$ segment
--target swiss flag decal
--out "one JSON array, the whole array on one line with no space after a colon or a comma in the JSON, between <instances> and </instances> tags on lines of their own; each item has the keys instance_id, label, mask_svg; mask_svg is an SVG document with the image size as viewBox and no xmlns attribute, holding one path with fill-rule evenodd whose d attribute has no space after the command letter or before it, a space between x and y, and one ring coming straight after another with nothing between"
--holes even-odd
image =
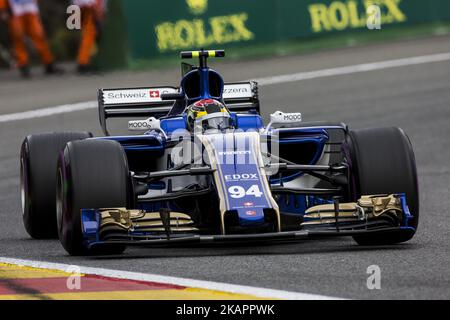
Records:
<instances>
[{"instance_id":1,"label":"swiss flag decal","mask_svg":"<svg viewBox=\"0 0 450 320\"><path fill-rule=\"evenodd\" d=\"M157 90L150 90L149 95L150 93L150 98L160 98L160 92Z\"/></svg>"}]
</instances>

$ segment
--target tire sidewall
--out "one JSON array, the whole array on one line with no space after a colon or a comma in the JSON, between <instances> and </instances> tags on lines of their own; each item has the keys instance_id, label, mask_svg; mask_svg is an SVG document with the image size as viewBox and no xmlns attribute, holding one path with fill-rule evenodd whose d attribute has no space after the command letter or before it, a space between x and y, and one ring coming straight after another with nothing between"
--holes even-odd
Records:
<instances>
[{"instance_id":1,"label":"tire sidewall","mask_svg":"<svg viewBox=\"0 0 450 320\"><path fill-rule=\"evenodd\" d=\"M73 210L72 202L71 181L71 168L68 159L70 159L70 142L60 154L58 165L58 172L57 172L59 184L57 185L57 202L60 202L58 210L62 211L57 212L58 230L59 239L64 248L69 252L76 252L80 254L84 253L86 251L84 247L79 245L78 249L71 244L76 243L82 243L81 234L81 215L79 211ZM78 233L79 237L75 238ZM58 200L58 196L62 197Z\"/></svg>"},{"instance_id":2,"label":"tire sidewall","mask_svg":"<svg viewBox=\"0 0 450 320\"><path fill-rule=\"evenodd\" d=\"M32 198L31 193L31 179L29 159L30 159L29 155L28 136L24 141L21 148L20 165L20 187L21 199L22 215L24 226L26 230L31 236L35 237L35 231L33 228L34 223L32 214L30 214L32 210L32 206L33 202L28 200Z\"/></svg>"}]
</instances>

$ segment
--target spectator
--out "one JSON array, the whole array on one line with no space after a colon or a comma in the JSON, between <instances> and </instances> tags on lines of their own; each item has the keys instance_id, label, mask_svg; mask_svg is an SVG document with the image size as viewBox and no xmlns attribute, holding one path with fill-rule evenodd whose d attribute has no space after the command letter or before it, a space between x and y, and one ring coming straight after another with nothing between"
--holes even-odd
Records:
<instances>
[{"instance_id":1,"label":"spectator","mask_svg":"<svg viewBox=\"0 0 450 320\"><path fill-rule=\"evenodd\" d=\"M91 60L95 46L101 30L101 22L102 24L105 8L105 0L73 0L73 4L78 5L81 9L81 16L82 24L81 28L82 32L81 40L79 48L77 60L78 66L78 72L83 74L94 70L91 64Z\"/></svg>"},{"instance_id":2,"label":"spectator","mask_svg":"<svg viewBox=\"0 0 450 320\"><path fill-rule=\"evenodd\" d=\"M29 58L25 43L25 36L28 36L32 41L40 56L41 60L45 67L45 74L58 74L63 71L55 67L54 62L54 58L49 48L40 17L39 8L36 0L0 0L0 18L7 22L11 38L13 50L17 66L20 71L22 76L26 78L30 76Z\"/></svg>"}]
</instances>

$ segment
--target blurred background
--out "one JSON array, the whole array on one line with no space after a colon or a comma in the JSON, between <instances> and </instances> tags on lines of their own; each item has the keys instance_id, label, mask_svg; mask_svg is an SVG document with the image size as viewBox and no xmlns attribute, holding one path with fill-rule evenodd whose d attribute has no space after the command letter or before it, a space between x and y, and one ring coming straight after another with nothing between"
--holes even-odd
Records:
<instances>
[{"instance_id":1,"label":"blurred background","mask_svg":"<svg viewBox=\"0 0 450 320\"><path fill-rule=\"evenodd\" d=\"M71 0L42 0L38 2L42 23L46 32L51 50L52 50L59 61L72 61L75 59L79 41L81 34L68 30L66 26L66 20L68 16L66 13L67 7L71 4ZM3 68L7 68L11 62L7 58L13 59L14 55L7 21L0 21L0 40L1 48L4 53L0 59L0 66ZM28 44L34 63L39 61L32 45Z\"/></svg>"}]
</instances>

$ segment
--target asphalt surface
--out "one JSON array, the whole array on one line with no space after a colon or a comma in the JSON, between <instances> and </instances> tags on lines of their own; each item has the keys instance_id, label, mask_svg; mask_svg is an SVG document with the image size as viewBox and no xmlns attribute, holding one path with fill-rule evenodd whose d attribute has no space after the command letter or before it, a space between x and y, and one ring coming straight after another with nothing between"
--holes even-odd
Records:
<instances>
[{"instance_id":1,"label":"asphalt surface","mask_svg":"<svg viewBox=\"0 0 450 320\"><path fill-rule=\"evenodd\" d=\"M264 116L275 110L301 111L305 120L329 120L344 121L354 128L385 126L400 126L409 134L416 154L420 185L421 215L419 231L411 242L395 246L367 248L358 246L350 239L344 238L321 241L257 246L143 249L129 248L123 256L81 258L68 256L57 241L38 241L30 239L23 228L20 207L18 156L21 142L27 134L49 131L72 130L87 130L100 133L96 110L92 110L48 117L0 124L0 256L91 266L190 278L356 299L450 299L450 220L449 216L450 144L450 62L437 62L427 64L310 80L285 84L265 86L260 91ZM87 78L72 76L48 79L36 74L34 80L24 82L11 73L0 73L0 114L4 114L69 103L95 99L97 87L133 86L178 83L179 70L172 70L132 73L115 73ZM425 39L322 52L317 54L232 63L228 62L217 64L217 68L230 81L393 59L450 51L450 37L435 37ZM381 267L381 290L367 290L367 268L370 264Z\"/></svg>"}]
</instances>

